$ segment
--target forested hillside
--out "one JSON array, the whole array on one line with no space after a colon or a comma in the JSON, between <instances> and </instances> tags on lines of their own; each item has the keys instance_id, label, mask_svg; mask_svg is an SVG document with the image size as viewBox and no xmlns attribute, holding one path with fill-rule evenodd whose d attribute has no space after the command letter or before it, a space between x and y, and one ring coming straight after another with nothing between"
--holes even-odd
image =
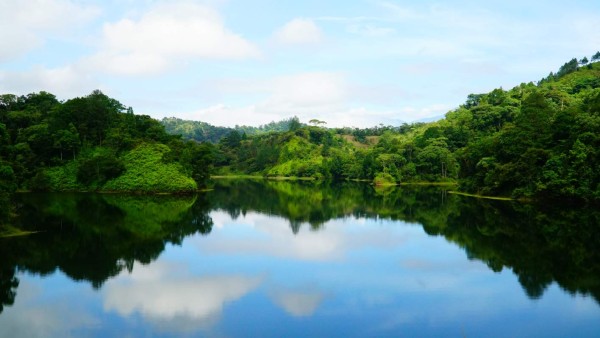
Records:
<instances>
[{"instance_id":1,"label":"forested hillside","mask_svg":"<svg viewBox=\"0 0 600 338\"><path fill-rule=\"evenodd\" d=\"M0 95L0 188L5 194L16 190L87 191L170 192L194 191L205 182L212 160L212 147L194 142L183 142L179 137L168 134L159 122L147 116L134 114L132 110L97 90L90 95L59 102L54 95L46 92L35 93L24 96Z\"/></svg>"},{"instance_id":2,"label":"forested hillside","mask_svg":"<svg viewBox=\"0 0 600 338\"><path fill-rule=\"evenodd\" d=\"M458 182L461 190L479 194L523 198L564 198L600 202L600 62L600 52L590 59L572 60L537 83L524 83L509 90L499 88L484 94L471 94L461 106L447 113L445 118L436 122L366 128L325 128L325 121L311 120L307 126L295 118L258 127L218 128L204 123L168 118L160 122L144 115L137 115L116 100L96 91L87 96L59 102L53 94L43 92L20 96L0 95L0 196L16 190L164 192L194 191L206 181L214 165L216 174L252 174L264 176L307 177L336 180L367 180L381 185L409 182Z\"/></svg>"},{"instance_id":3,"label":"forested hillside","mask_svg":"<svg viewBox=\"0 0 600 338\"><path fill-rule=\"evenodd\" d=\"M508 196L519 198L564 198L593 201L600 201L600 62L600 52L590 59L572 60L537 83L524 83L509 90L499 88L484 94L470 94L463 105L447 113L445 119L435 122L389 127L384 126L368 129L326 129L316 122L314 126L295 125L286 132L274 132L250 137L233 131L220 140L215 165L220 173L241 173L271 176L294 176L335 179L359 179L372 180L377 184L426 181L456 181L462 190L485 195Z\"/></svg>"}]
</instances>

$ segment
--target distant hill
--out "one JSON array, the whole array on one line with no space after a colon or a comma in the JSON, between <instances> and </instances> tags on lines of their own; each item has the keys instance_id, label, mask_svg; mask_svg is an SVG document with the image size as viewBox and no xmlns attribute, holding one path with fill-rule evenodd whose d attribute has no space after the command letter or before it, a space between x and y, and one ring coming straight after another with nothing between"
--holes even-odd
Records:
<instances>
[{"instance_id":1,"label":"distant hill","mask_svg":"<svg viewBox=\"0 0 600 338\"><path fill-rule=\"evenodd\" d=\"M445 115L436 115L438 116L429 117L416 120L413 122L421 122L425 123L430 122L435 122L444 119Z\"/></svg>"},{"instance_id":2,"label":"distant hill","mask_svg":"<svg viewBox=\"0 0 600 338\"><path fill-rule=\"evenodd\" d=\"M205 122L179 119L175 117L164 118L160 121L164 125L167 132L174 135L181 135L184 140L193 140L199 142L204 142L217 143L223 138L235 130L240 134L245 134L249 136L272 132L283 132L289 130L291 121L299 121L294 117L276 122L272 122L258 127L248 126L223 127L215 126Z\"/></svg>"}]
</instances>

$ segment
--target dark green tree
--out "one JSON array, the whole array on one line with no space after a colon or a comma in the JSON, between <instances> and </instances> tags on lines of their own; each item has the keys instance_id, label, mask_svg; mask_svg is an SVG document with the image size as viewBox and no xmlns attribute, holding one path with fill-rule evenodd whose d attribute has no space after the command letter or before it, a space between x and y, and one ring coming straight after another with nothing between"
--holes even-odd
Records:
<instances>
[{"instance_id":1,"label":"dark green tree","mask_svg":"<svg viewBox=\"0 0 600 338\"><path fill-rule=\"evenodd\" d=\"M122 162L112 154L100 154L89 159L83 160L80 164L77 171L77 180L87 186L92 186L99 187L108 180L115 178L125 171L125 168Z\"/></svg>"},{"instance_id":2,"label":"dark green tree","mask_svg":"<svg viewBox=\"0 0 600 338\"><path fill-rule=\"evenodd\" d=\"M294 117L290 119L289 125L289 129L288 130L293 132L301 128L302 126L300 122L298 117L294 116Z\"/></svg>"},{"instance_id":3,"label":"dark green tree","mask_svg":"<svg viewBox=\"0 0 600 338\"><path fill-rule=\"evenodd\" d=\"M588 58L586 57L584 57L578 62L582 65L587 65L589 62Z\"/></svg>"},{"instance_id":4,"label":"dark green tree","mask_svg":"<svg viewBox=\"0 0 600 338\"><path fill-rule=\"evenodd\" d=\"M75 160L75 156L80 147L80 143L79 134L76 129L74 125L70 123L67 130L60 130L54 133L54 142L53 144L54 148L58 149L60 153L60 160L63 161L63 152L67 152L72 154L72 159Z\"/></svg>"}]
</instances>

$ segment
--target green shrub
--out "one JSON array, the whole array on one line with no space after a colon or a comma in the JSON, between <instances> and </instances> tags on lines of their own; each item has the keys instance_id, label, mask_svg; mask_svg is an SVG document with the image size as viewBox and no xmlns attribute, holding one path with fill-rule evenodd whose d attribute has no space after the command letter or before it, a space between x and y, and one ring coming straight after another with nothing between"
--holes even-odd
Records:
<instances>
[{"instance_id":1,"label":"green shrub","mask_svg":"<svg viewBox=\"0 0 600 338\"><path fill-rule=\"evenodd\" d=\"M120 176L107 182L100 190L109 191L119 191L149 193L163 192L167 193L190 192L197 190L197 185L195 181L183 174L183 169L179 163L165 163L162 161L163 155L170 151L169 147L163 144L143 144L131 151L122 158L126 171Z\"/></svg>"},{"instance_id":2,"label":"green shrub","mask_svg":"<svg viewBox=\"0 0 600 338\"><path fill-rule=\"evenodd\" d=\"M323 159L321 155L315 158L301 159L293 159L277 165L272 168L267 172L267 176L299 177L309 177L322 178L323 176L322 171L324 171L323 166Z\"/></svg>"},{"instance_id":3,"label":"green shrub","mask_svg":"<svg viewBox=\"0 0 600 338\"><path fill-rule=\"evenodd\" d=\"M77 178L78 168L78 163L73 161L69 162L63 166L56 167L52 167L45 170L45 174L47 177L48 186L49 190L54 191L77 191L86 190L86 187L79 182Z\"/></svg>"},{"instance_id":4,"label":"green shrub","mask_svg":"<svg viewBox=\"0 0 600 338\"><path fill-rule=\"evenodd\" d=\"M391 185L395 185L396 181L393 176L387 173L377 173L373 181L373 183L377 186Z\"/></svg>"},{"instance_id":5,"label":"green shrub","mask_svg":"<svg viewBox=\"0 0 600 338\"><path fill-rule=\"evenodd\" d=\"M50 180L45 170L39 170L34 177L30 179L28 184L29 190L34 191L47 191L51 190L50 185Z\"/></svg>"},{"instance_id":6,"label":"green shrub","mask_svg":"<svg viewBox=\"0 0 600 338\"><path fill-rule=\"evenodd\" d=\"M0 162L0 192L12 193L17 189L16 178L14 172L11 166L4 164Z\"/></svg>"}]
</instances>

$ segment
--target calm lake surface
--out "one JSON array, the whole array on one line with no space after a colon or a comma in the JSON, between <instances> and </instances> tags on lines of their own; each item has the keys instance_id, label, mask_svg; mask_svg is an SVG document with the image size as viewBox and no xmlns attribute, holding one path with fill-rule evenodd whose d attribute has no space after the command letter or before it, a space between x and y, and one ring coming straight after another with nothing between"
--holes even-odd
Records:
<instances>
[{"instance_id":1,"label":"calm lake surface","mask_svg":"<svg viewBox=\"0 0 600 338\"><path fill-rule=\"evenodd\" d=\"M563 210L555 206L540 210L529 205L467 198L447 193L443 188L392 188L381 190L362 184L323 185L308 183L222 180L215 183L214 190L198 196L134 196L83 194L19 194L16 198L18 218L15 225L38 233L24 237L0 238L0 337L161 337L184 336L217 337L600 337L600 212L593 210Z\"/></svg>"}]
</instances>

